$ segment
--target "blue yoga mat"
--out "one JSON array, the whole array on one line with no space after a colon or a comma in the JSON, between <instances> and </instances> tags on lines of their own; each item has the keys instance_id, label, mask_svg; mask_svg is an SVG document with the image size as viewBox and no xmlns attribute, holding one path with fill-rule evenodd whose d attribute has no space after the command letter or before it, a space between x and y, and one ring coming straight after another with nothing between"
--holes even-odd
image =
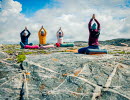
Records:
<instances>
[{"instance_id":1,"label":"blue yoga mat","mask_svg":"<svg viewBox=\"0 0 130 100\"><path fill-rule=\"evenodd\" d=\"M105 49L87 49L86 52L86 54L107 54L107 50Z\"/></svg>"}]
</instances>

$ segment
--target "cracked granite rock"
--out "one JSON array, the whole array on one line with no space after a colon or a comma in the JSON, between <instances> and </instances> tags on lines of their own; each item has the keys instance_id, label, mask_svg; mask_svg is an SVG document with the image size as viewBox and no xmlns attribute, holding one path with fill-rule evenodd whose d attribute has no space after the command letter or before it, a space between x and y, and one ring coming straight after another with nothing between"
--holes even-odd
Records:
<instances>
[{"instance_id":1,"label":"cracked granite rock","mask_svg":"<svg viewBox=\"0 0 130 100\"><path fill-rule=\"evenodd\" d=\"M27 58L21 65L24 69L25 70L21 70L19 66L15 64L11 64L2 62L0 64L0 68L1 72L6 73L1 77L0 78L0 100L6 100L4 99L14 100L18 100L21 96L26 100L130 100L130 62L129 64L130 59L130 55L121 55L117 56L106 54L108 55L88 55L72 53L62 52L63 53L58 52L60 53L45 54L37 55L28 55ZM22 87L22 83L24 83L23 90ZM23 96L20 91L24 92Z\"/></svg>"}]
</instances>

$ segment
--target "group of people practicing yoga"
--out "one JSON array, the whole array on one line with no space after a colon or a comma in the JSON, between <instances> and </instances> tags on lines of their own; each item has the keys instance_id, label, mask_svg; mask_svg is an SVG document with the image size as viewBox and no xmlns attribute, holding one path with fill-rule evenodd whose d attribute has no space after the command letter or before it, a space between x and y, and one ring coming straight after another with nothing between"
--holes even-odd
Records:
<instances>
[{"instance_id":1,"label":"group of people practicing yoga","mask_svg":"<svg viewBox=\"0 0 130 100\"><path fill-rule=\"evenodd\" d=\"M88 47L80 48L78 51L78 53L83 53L83 54L85 53L87 49L99 49L99 44L98 40L100 33L100 25L96 18L95 19L95 14L93 14L91 19L90 20L88 24L89 36L88 43ZM31 34L27 28L26 26L25 28L20 34L21 40L20 44L22 49L23 48L36 48L34 49L39 48L37 49L42 48L51 48L56 46L53 45L46 45L46 40L47 32L43 26L42 26L38 33L39 41L39 45L40 46L36 45L34 47L32 43L28 43L28 39ZM63 44L64 44L63 42L63 38L64 34L61 28L60 26L60 28L57 32L56 35L57 37L57 41L56 45L58 47ZM95 22L92 26L92 21L95 21L96 23Z\"/></svg>"}]
</instances>

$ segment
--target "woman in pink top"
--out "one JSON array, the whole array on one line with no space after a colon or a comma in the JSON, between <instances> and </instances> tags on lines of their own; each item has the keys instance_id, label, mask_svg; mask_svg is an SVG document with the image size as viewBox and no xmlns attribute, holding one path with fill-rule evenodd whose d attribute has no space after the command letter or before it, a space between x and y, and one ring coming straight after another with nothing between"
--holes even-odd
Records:
<instances>
[{"instance_id":1,"label":"woman in pink top","mask_svg":"<svg viewBox=\"0 0 130 100\"><path fill-rule=\"evenodd\" d=\"M64 34L62 30L61 31L61 26L60 28L57 32L56 37L57 35L57 43L58 43L62 44L63 42L63 38Z\"/></svg>"}]
</instances>

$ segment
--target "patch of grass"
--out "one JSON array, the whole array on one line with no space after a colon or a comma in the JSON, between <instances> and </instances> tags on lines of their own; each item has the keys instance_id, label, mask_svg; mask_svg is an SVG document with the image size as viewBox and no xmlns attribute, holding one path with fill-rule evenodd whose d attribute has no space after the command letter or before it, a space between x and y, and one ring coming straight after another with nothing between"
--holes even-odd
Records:
<instances>
[{"instance_id":1,"label":"patch of grass","mask_svg":"<svg viewBox=\"0 0 130 100\"><path fill-rule=\"evenodd\" d=\"M18 55L26 55L33 54L33 52L27 52L23 51L18 53L20 54Z\"/></svg>"},{"instance_id":2,"label":"patch of grass","mask_svg":"<svg viewBox=\"0 0 130 100\"><path fill-rule=\"evenodd\" d=\"M126 52L126 54L130 54L130 52Z\"/></svg>"},{"instance_id":3,"label":"patch of grass","mask_svg":"<svg viewBox=\"0 0 130 100\"><path fill-rule=\"evenodd\" d=\"M40 50L36 49L38 50L35 49L31 51L26 51L25 49L21 50L12 49L11 47L11 49L7 48L9 49L4 49L4 52L8 53L10 55L16 54L19 55L24 55L37 54L47 54L49 52L42 50Z\"/></svg>"},{"instance_id":4,"label":"patch of grass","mask_svg":"<svg viewBox=\"0 0 130 100\"><path fill-rule=\"evenodd\" d=\"M3 51L11 55L12 54L16 52L13 50L5 50L7 51Z\"/></svg>"},{"instance_id":5,"label":"patch of grass","mask_svg":"<svg viewBox=\"0 0 130 100\"><path fill-rule=\"evenodd\" d=\"M16 58L18 63L23 62L26 58L26 56L24 55L18 55Z\"/></svg>"},{"instance_id":6,"label":"patch of grass","mask_svg":"<svg viewBox=\"0 0 130 100\"><path fill-rule=\"evenodd\" d=\"M115 52L110 52L109 50L108 54L115 54Z\"/></svg>"},{"instance_id":7,"label":"patch of grass","mask_svg":"<svg viewBox=\"0 0 130 100\"><path fill-rule=\"evenodd\" d=\"M35 52L26 52L23 54L27 55L32 54Z\"/></svg>"},{"instance_id":8,"label":"patch of grass","mask_svg":"<svg viewBox=\"0 0 130 100\"><path fill-rule=\"evenodd\" d=\"M47 52L45 51L37 51L37 53L43 54L47 54Z\"/></svg>"},{"instance_id":9,"label":"patch of grass","mask_svg":"<svg viewBox=\"0 0 130 100\"><path fill-rule=\"evenodd\" d=\"M61 50L63 51L55 51L58 52L68 52L65 50Z\"/></svg>"},{"instance_id":10,"label":"patch of grass","mask_svg":"<svg viewBox=\"0 0 130 100\"><path fill-rule=\"evenodd\" d=\"M120 50L112 50L115 51L122 51Z\"/></svg>"},{"instance_id":11,"label":"patch of grass","mask_svg":"<svg viewBox=\"0 0 130 100\"><path fill-rule=\"evenodd\" d=\"M6 45L2 46L3 49L14 49L19 47L19 45L11 44Z\"/></svg>"},{"instance_id":12,"label":"patch of grass","mask_svg":"<svg viewBox=\"0 0 130 100\"><path fill-rule=\"evenodd\" d=\"M108 54L130 54L130 52L122 51L118 52L108 52Z\"/></svg>"},{"instance_id":13,"label":"patch of grass","mask_svg":"<svg viewBox=\"0 0 130 100\"><path fill-rule=\"evenodd\" d=\"M13 61L15 59L10 58L6 59L9 61Z\"/></svg>"},{"instance_id":14,"label":"patch of grass","mask_svg":"<svg viewBox=\"0 0 130 100\"><path fill-rule=\"evenodd\" d=\"M126 54L126 52L124 51L119 51L121 52L117 52L115 53L122 54Z\"/></svg>"}]
</instances>

